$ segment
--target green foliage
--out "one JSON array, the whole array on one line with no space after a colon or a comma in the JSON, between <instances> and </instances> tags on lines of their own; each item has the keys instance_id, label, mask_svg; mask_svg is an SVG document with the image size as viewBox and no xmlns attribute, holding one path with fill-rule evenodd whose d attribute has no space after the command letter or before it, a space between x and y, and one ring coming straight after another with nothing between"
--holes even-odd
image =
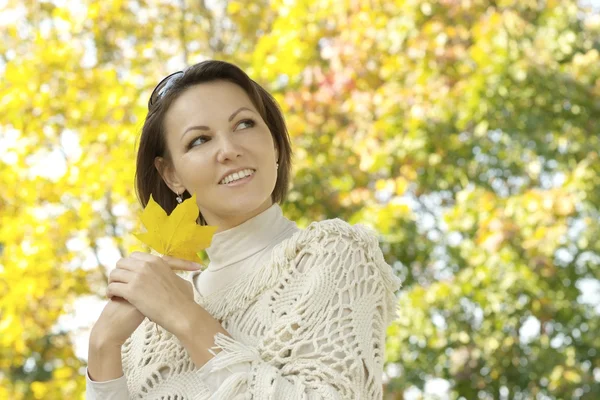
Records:
<instances>
[{"instance_id":1,"label":"green foliage","mask_svg":"<svg viewBox=\"0 0 600 400\"><path fill-rule=\"evenodd\" d=\"M285 113L295 148L295 177L284 212L302 226L315 219L338 217L370 225L380 231L386 259L404 279L399 316L388 332L387 363L401 373L388 376L388 397L400 400L408 388L422 388L430 378L448 379L452 398L552 398L595 399L600 391L600 317L579 289L582 279L600 280L600 17L585 11L575 0L477 0L265 1L231 0L209 7L208 2L141 0L130 1L22 2L5 1L0 36L0 216L0 399L75 398L82 396L84 362L74 355L72 336L56 329L59 316L68 314L79 295L102 295L108 266L98 255L106 245L125 255L138 245L130 232L139 231L139 210L133 189L135 146L149 93L158 80L176 68L211 57L236 62L276 95ZM539 326L535 335L523 335L523 326Z\"/></svg>"}]
</instances>

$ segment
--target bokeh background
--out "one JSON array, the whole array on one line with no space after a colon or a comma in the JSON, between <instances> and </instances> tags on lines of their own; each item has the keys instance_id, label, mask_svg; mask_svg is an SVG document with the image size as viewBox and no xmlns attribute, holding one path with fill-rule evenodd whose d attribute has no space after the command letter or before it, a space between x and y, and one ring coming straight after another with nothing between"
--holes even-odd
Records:
<instances>
[{"instance_id":1,"label":"bokeh background","mask_svg":"<svg viewBox=\"0 0 600 400\"><path fill-rule=\"evenodd\" d=\"M387 399L599 399L600 391L600 14L597 1L547 0L102 0L0 1L0 399L83 399L88 330L102 309L107 275L119 258L141 246L131 233L141 229L133 182L136 143L151 90L163 76L209 57L235 62L274 94L284 110L295 149L295 178L283 212L303 226L314 220L337 217L377 228L386 259L405 282L399 294L400 314L388 332L385 378Z\"/></svg>"}]
</instances>

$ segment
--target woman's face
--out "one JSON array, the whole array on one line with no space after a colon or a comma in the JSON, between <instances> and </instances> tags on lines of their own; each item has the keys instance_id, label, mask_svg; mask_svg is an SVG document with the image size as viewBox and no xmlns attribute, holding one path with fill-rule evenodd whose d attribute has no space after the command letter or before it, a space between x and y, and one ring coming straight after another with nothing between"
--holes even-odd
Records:
<instances>
[{"instance_id":1,"label":"woman's face","mask_svg":"<svg viewBox=\"0 0 600 400\"><path fill-rule=\"evenodd\" d=\"M271 133L250 99L242 88L228 81L213 81L192 86L180 95L171 105L165 117L166 140L172 159L172 165L158 157L155 164L169 187L179 194L186 190L191 194L196 193L198 206L207 223L218 227L219 232L236 226L264 211L272 205L271 195L275 186L277 175L276 165L277 153Z\"/></svg>"}]
</instances>

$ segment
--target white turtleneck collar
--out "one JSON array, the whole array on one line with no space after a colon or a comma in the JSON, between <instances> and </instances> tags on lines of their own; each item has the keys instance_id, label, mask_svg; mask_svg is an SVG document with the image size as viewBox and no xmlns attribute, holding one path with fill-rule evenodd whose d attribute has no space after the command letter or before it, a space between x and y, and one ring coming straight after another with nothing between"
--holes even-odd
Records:
<instances>
[{"instance_id":1,"label":"white turtleneck collar","mask_svg":"<svg viewBox=\"0 0 600 400\"><path fill-rule=\"evenodd\" d=\"M235 227L215 234L212 239L210 247L206 249L210 262L207 268L208 271L217 271L248 258L265 249L271 245L280 241L279 238L285 235L292 230L298 230L296 223L284 217L279 204L274 203L271 207L254 217Z\"/></svg>"}]
</instances>

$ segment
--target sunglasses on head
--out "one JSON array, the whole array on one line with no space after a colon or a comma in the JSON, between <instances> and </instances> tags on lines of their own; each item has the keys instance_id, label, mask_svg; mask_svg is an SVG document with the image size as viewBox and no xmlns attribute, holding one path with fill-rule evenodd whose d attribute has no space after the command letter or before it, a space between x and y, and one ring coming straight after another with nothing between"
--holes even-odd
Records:
<instances>
[{"instance_id":1,"label":"sunglasses on head","mask_svg":"<svg viewBox=\"0 0 600 400\"><path fill-rule=\"evenodd\" d=\"M160 81L153 91L149 99L148 104L148 110L159 101L180 78L184 75L184 71L178 71L169 75Z\"/></svg>"}]
</instances>

